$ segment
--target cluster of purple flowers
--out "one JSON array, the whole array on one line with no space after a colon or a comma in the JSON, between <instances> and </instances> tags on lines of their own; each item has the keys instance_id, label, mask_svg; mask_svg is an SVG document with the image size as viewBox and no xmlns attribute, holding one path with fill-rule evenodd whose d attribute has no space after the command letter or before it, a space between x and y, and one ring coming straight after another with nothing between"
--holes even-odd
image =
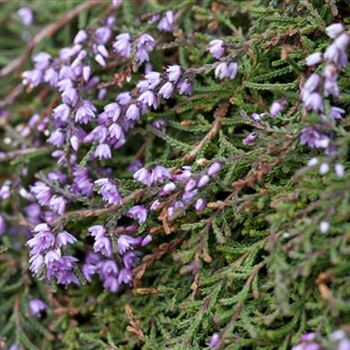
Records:
<instances>
[{"instance_id":1,"label":"cluster of purple flowers","mask_svg":"<svg viewBox=\"0 0 350 350\"><path fill-rule=\"evenodd\" d=\"M152 16L148 21L149 24L158 23L157 25L157 29L162 32L173 32L174 28L174 14L172 10L170 10L165 12L163 16L162 16L158 13Z\"/></svg>"},{"instance_id":2,"label":"cluster of purple flowers","mask_svg":"<svg viewBox=\"0 0 350 350\"><path fill-rule=\"evenodd\" d=\"M336 23L326 27L326 33L333 41L324 53L318 52L312 54L307 57L305 62L308 66L312 67L316 66L322 62L326 62L322 74L312 73L307 80L301 90L300 97L303 103L304 108L307 113L316 113L320 116L320 121L302 129L300 136L300 142L311 148L325 149L326 154L335 154L335 148L331 141L330 135L328 131L328 123L338 121L346 111L338 106L330 106L328 111L325 106L324 98L328 98L335 102L339 98L340 90L337 81L340 70L348 64L347 48L350 43L350 35L344 31L344 26L340 23ZM319 171L323 175L328 172L329 166L327 162L321 164ZM342 176L345 168L340 164L336 164L336 176Z\"/></svg>"},{"instance_id":3,"label":"cluster of purple flowers","mask_svg":"<svg viewBox=\"0 0 350 350\"><path fill-rule=\"evenodd\" d=\"M204 173L196 174L192 174L192 170L190 166L185 166L174 173L170 178L173 181L166 182L158 194L160 198L168 196L174 192L178 187L183 188L180 193L180 198L175 199L169 207L168 205L167 214L170 219L175 216L179 211L186 210L184 209L192 203L195 209L195 210L199 212L205 209L207 202L205 199L200 197L200 192L210 181L211 177L215 176L221 169L222 165L218 162L214 162ZM156 211L163 207L161 199L155 199L150 206L150 211ZM152 178L150 174L148 178ZM165 178L161 179L165 181Z\"/></svg>"},{"instance_id":4,"label":"cluster of purple flowers","mask_svg":"<svg viewBox=\"0 0 350 350\"><path fill-rule=\"evenodd\" d=\"M154 38L150 35L146 33L140 35L133 40L132 36L128 33L122 33L117 36L113 44L113 51L122 57L126 58L130 58L134 50L136 52L135 56L139 64L149 61L149 52L155 48L156 43Z\"/></svg>"},{"instance_id":5,"label":"cluster of purple flowers","mask_svg":"<svg viewBox=\"0 0 350 350\"><path fill-rule=\"evenodd\" d=\"M344 330L336 330L330 334L327 344L322 344L325 342L321 342L317 333L307 333L301 336L300 343L294 346L293 346L291 350L324 350L328 349L341 350L350 350L350 340Z\"/></svg>"},{"instance_id":6,"label":"cluster of purple flowers","mask_svg":"<svg viewBox=\"0 0 350 350\"><path fill-rule=\"evenodd\" d=\"M228 78L233 79L236 77L238 70L238 63L225 60L223 61L218 63L215 69L215 77L220 80ZM217 39L210 41L208 48L208 49L210 53L215 59L219 59L225 54L225 50L226 46L223 40Z\"/></svg>"},{"instance_id":7,"label":"cluster of purple flowers","mask_svg":"<svg viewBox=\"0 0 350 350\"><path fill-rule=\"evenodd\" d=\"M111 238L108 236L107 231L103 225L96 225L89 228L89 234L95 238L94 248L94 253L87 254L84 264L82 267L82 272L87 282L91 282L93 275L97 274L102 282L105 289L109 290L113 292L117 292L122 284L130 284L132 280L132 269L139 260L141 253L133 248L138 246L143 247L150 243L152 239L150 235L134 237L130 235L137 233L137 226L133 225L122 228L123 233L118 236L117 241L118 252L113 252ZM115 254L119 258L114 258Z\"/></svg>"},{"instance_id":8,"label":"cluster of purple flowers","mask_svg":"<svg viewBox=\"0 0 350 350\"><path fill-rule=\"evenodd\" d=\"M40 317L45 310L46 310L47 306L42 300L38 299L33 299L29 301L28 305L29 311L31 316L36 317Z\"/></svg>"},{"instance_id":9,"label":"cluster of purple flowers","mask_svg":"<svg viewBox=\"0 0 350 350\"><path fill-rule=\"evenodd\" d=\"M21 7L17 12L17 13L20 18L20 19L25 26L30 26L33 24L34 20L34 14L32 10L30 8L26 7Z\"/></svg>"},{"instance_id":10,"label":"cluster of purple flowers","mask_svg":"<svg viewBox=\"0 0 350 350\"><path fill-rule=\"evenodd\" d=\"M34 114L26 126L19 131L23 137L34 135L34 146L41 146L43 137L55 149L50 155L56 160L59 171L51 172L30 186L30 192L21 187L21 196L29 202L25 209L25 219L34 227L34 237L27 242L31 249L30 264L33 273L65 285L79 282L74 272L80 269L77 258L62 253L66 245L74 243L76 239L66 231L58 233L53 232L54 223L75 203L92 199L95 190L107 206L122 205L123 201L117 185L113 179L112 169L107 168L104 161L112 158L114 152L126 143L128 133L148 110L159 110L162 100L172 99L176 92L180 95L192 95L193 73L185 71L177 64L170 65L158 72L153 70L150 60L150 52L156 48L156 40L148 33L131 34L114 32L115 16L108 16L98 28L77 31L71 46L61 49L57 58L46 52L39 52L33 58L34 68L23 73L23 84L32 89L46 83L59 94L60 100L49 115ZM135 205L124 212L125 217L134 221L133 230L117 237L119 252L114 252L111 237L102 225L96 225L89 229L95 240L91 253L87 255L82 271L88 282L96 272L107 289L116 291L122 283L129 283L132 275L131 270L141 254L134 247L143 247L151 241L150 235L134 237L138 225L143 225L151 212L163 206L160 199L170 195L179 187L179 196L168 208L168 216L172 218L179 209L184 210L191 204L197 212L206 208L206 199L200 197L200 192L221 169L221 164L215 161L205 173L193 174L190 166L171 171L157 164L151 171L139 163L130 166L134 179L148 187L157 188L159 198L149 205L141 204ZM119 93L113 101L100 108L93 102L96 98L103 102L107 92L100 84L99 71L114 65L117 57L145 66L145 74L133 90ZM220 40L214 40L209 43L209 52L220 61L213 63L217 79L234 78L237 74L238 64L224 57L227 50L226 44ZM152 16L149 22L156 23L158 31L171 33L174 29L175 16L172 10ZM152 126L163 131L166 125L164 120L154 120ZM6 230L5 220L0 216L0 235ZM9 191L5 185L0 190L0 196L5 197ZM117 0L112 3L116 9L122 4ZM86 158L83 167L80 162L84 153ZM91 149L86 156L86 148ZM29 19L29 14L22 11Z\"/></svg>"},{"instance_id":11,"label":"cluster of purple flowers","mask_svg":"<svg viewBox=\"0 0 350 350\"><path fill-rule=\"evenodd\" d=\"M79 284L79 281L74 272L78 259L68 255L63 255L62 250L69 245L73 244L77 241L75 237L66 231L59 232L56 236L51 229L46 223L40 223L33 229L34 237L29 240L27 244L31 250L30 253L30 270L38 277L46 276L48 280L55 280L57 283L65 285L73 284Z\"/></svg>"}]
</instances>

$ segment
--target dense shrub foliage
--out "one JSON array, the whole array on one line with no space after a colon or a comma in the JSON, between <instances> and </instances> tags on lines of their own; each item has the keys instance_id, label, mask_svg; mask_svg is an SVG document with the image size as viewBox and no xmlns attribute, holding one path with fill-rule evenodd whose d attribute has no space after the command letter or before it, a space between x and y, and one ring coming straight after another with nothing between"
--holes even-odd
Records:
<instances>
[{"instance_id":1,"label":"dense shrub foliage","mask_svg":"<svg viewBox=\"0 0 350 350\"><path fill-rule=\"evenodd\" d=\"M7 1L0 4L1 51L0 64L0 349L288 349L301 350L350 349L350 296L349 263L350 245L348 168L350 91L348 58L350 10L349 1L323 0L199 0L159 1L125 0L49 1L36 0L23 2Z\"/></svg>"}]
</instances>

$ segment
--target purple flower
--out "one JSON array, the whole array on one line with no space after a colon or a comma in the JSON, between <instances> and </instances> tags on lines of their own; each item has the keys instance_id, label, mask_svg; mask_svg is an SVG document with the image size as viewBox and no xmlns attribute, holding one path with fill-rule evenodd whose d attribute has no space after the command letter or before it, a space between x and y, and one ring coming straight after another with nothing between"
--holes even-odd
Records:
<instances>
[{"instance_id":1,"label":"purple flower","mask_svg":"<svg viewBox=\"0 0 350 350\"><path fill-rule=\"evenodd\" d=\"M139 109L136 104L130 104L126 112L126 118L129 120L135 121L139 119L141 114Z\"/></svg>"},{"instance_id":2,"label":"purple flower","mask_svg":"<svg viewBox=\"0 0 350 350\"><path fill-rule=\"evenodd\" d=\"M15 344L12 344L9 348L9 350L23 350L22 347Z\"/></svg>"},{"instance_id":3,"label":"purple flower","mask_svg":"<svg viewBox=\"0 0 350 350\"><path fill-rule=\"evenodd\" d=\"M68 88L64 90L62 94L62 102L72 107L74 107L77 105L79 97L77 90L73 88Z\"/></svg>"},{"instance_id":4,"label":"purple flower","mask_svg":"<svg viewBox=\"0 0 350 350\"><path fill-rule=\"evenodd\" d=\"M79 148L79 140L77 136L75 135L73 135L70 139L70 143L74 151L77 151Z\"/></svg>"},{"instance_id":5,"label":"purple flower","mask_svg":"<svg viewBox=\"0 0 350 350\"><path fill-rule=\"evenodd\" d=\"M322 175L322 176L326 174L330 169L329 164L325 162L321 164L319 170L320 175Z\"/></svg>"},{"instance_id":6,"label":"purple flower","mask_svg":"<svg viewBox=\"0 0 350 350\"><path fill-rule=\"evenodd\" d=\"M106 203L115 205L116 204L122 204L122 199L115 184L111 182L111 180L107 178L101 178L103 179L96 180L95 183L99 188L98 193L102 195L103 199Z\"/></svg>"},{"instance_id":7,"label":"purple flower","mask_svg":"<svg viewBox=\"0 0 350 350\"><path fill-rule=\"evenodd\" d=\"M194 189L190 191L185 191L183 194L182 199L183 203L188 204L192 201L192 200L198 193L198 189Z\"/></svg>"},{"instance_id":8,"label":"purple flower","mask_svg":"<svg viewBox=\"0 0 350 350\"><path fill-rule=\"evenodd\" d=\"M57 244L60 248L69 245L67 244L72 244L76 242L77 240L75 237L68 232L67 231L63 231L57 234L56 241Z\"/></svg>"},{"instance_id":9,"label":"purple flower","mask_svg":"<svg viewBox=\"0 0 350 350\"><path fill-rule=\"evenodd\" d=\"M307 90L310 92L311 92L315 91L320 84L321 83L321 79L319 75L314 73L315 74L311 74L307 81L305 83L303 89Z\"/></svg>"},{"instance_id":10,"label":"purple flower","mask_svg":"<svg viewBox=\"0 0 350 350\"><path fill-rule=\"evenodd\" d=\"M160 88L159 93L164 99L168 99L172 96L174 89L174 87L172 83L171 82L167 82Z\"/></svg>"},{"instance_id":11,"label":"purple flower","mask_svg":"<svg viewBox=\"0 0 350 350\"><path fill-rule=\"evenodd\" d=\"M25 26L30 26L32 25L34 20L34 16L33 12L30 8L26 7L21 7L17 12L22 22Z\"/></svg>"},{"instance_id":12,"label":"purple flower","mask_svg":"<svg viewBox=\"0 0 350 350\"><path fill-rule=\"evenodd\" d=\"M329 144L329 139L327 136L320 133L316 130L312 128L305 128L301 130L300 141L302 145L305 144L309 146L307 147L314 148L327 148Z\"/></svg>"},{"instance_id":13,"label":"purple flower","mask_svg":"<svg viewBox=\"0 0 350 350\"><path fill-rule=\"evenodd\" d=\"M106 58L110 57L109 56L109 54L107 48L103 45L98 45L97 48L97 52L102 56Z\"/></svg>"},{"instance_id":14,"label":"purple flower","mask_svg":"<svg viewBox=\"0 0 350 350\"><path fill-rule=\"evenodd\" d=\"M4 234L6 231L6 226L5 221L3 217L3 216L0 215L0 236Z\"/></svg>"},{"instance_id":15,"label":"purple flower","mask_svg":"<svg viewBox=\"0 0 350 350\"><path fill-rule=\"evenodd\" d=\"M95 253L99 252L103 255L107 257L110 257L112 254L112 248L111 243L108 237L104 236L100 237L96 236L95 238L96 238L93 248L93 249Z\"/></svg>"},{"instance_id":16,"label":"purple flower","mask_svg":"<svg viewBox=\"0 0 350 350\"><path fill-rule=\"evenodd\" d=\"M106 62L104 58L101 54L96 54L94 57L96 62L101 66L104 67L106 67Z\"/></svg>"},{"instance_id":17,"label":"purple flower","mask_svg":"<svg viewBox=\"0 0 350 350\"><path fill-rule=\"evenodd\" d=\"M122 2L122 0L112 0L112 4L114 8L117 8L121 6Z\"/></svg>"},{"instance_id":18,"label":"purple flower","mask_svg":"<svg viewBox=\"0 0 350 350\"><path fill-rule=\"evenodd\" d=\"M96 272L96 266L93 266L95 265L85 263L82 267L82 272L86 280L90 283L92 281L92 277Z\"/></svg>"},{"instance_id":19,"label":"purple flower","mask_svg":"<svg viewBox=\"0 0 350 350\"><path fill-rule=\"evenodd\" d=\"M228 68L228 76L230 79L234 79L236 77L238 70L238 64L234 62L230 62L232 63L229 63Z\"/></svg>"},{"instance_id":20,"label":"purple flower","mask_svg":"<svg viewBox=\"0 0 350 350\"><path fill-rule=\"evenodd\" d=\"M49 205L50 209L54 212L60 215L61 215L64 213L66 204L66 200L61 196L58 196L54 195L50 200Z\"/></svg>"},{"instance_id":21,"label":"purple flower","mask_svg":"<svg viewBox=\"0 0 350 350\"><path fill-rule=\"evenodd\" d=\"M104 112L103 112L106 116L106 117L114 122L116 122L118 119L120 115L121 111L121 109L118 103L114 102L115 103L110 103L103 108Z\"/></svg>"},{"instance_id":22,"label":"purple flower","mask_svg":"<svg viewBox=\"0 0 350 350\"><path fill-rule=\"evenodd\" d=\"M135 180L140 182L148 186L152 183L151 180L151 175L150 171L143 167L144 168L140 168L142 169L137 170L133 176L133 177Z\"/></svg>"},{"instance_id":23,"label":"purple flower","mask_svg":"<svg viewBox=\"0 0 350 350\"><path fill-rule=\"evenodd\" d=\"M271 117L274 118L280 113L284 111L286 108L287 104L286 100L282 99L276 101L274 101L271 106L269 112Z\"/></svg>"},{"instance_id":24,"label":"purple flower","mask_svg":"<svg viewBox=\"0 0 350 350\"><path fill-rule=\"evenodd\" d=\"M188 182L187 182L184 190L186 191L184 192L189 192L193 190L196 186L197 184L196 180L192 179L189 179Z\"/></svg>"},{"instance_id":25,"label":"purple flower","mask_svg":"<svg viewBox=\"0 0 350 350\"><path fill-rule=\"evenodd\" d=\"M342 66L345 66L347 63L347 57L345 52L337 46L335 44L331 44L327 49L324 54L324 58L334 63L335 64Z\"/></svg>"},{"instance_id":26,"label":"purple flower","mask_svg":"<svg viewBox=\"0 0 350 350\"><path fill-rule=\"evenodd\" d=\"M191 95L193 91L192 86L192 85L186 78L185 80L180 82L177 85L178 90L179 88L179 94L182 95Z\"/></svg>"},{"instance_id":27,"label":"purple flower","mask_svg":"<svg viewBox=\"0 0 350 350\"><path fill-rule=\"evenodd\" d=\"M335 65L331 64L327 64L324 69L324 75L326 79L335 80L337 79L338 75L337 69Z\"/></svg>"},{"instance_id":28,"label":"purple flower","mask_svg":"<svg viewBox=\"0 0 350 350\"><path fill-rule=\"evenodd\" d=\"M132 281L133 275L132 276L132 271L128 269L122 269L119 274L118 279L118 283L122 284L120 283L128 284Z\"/></svg>"},{"instance_id":29,"label":"purple flower","mask_svg":"<svg viewBox=\"0 0 350 350\"><path fill-rule=\"evenodd\" d=\"M143 34L142 33L138 39L136 47L137 48L136 53L137 58L140 64L141 64L146 61L149 61L149 57L148 52L154 49L155 43L155 42L154 38L150 35L146 33Z\"/></svg>"},{"instance_id":30,"label":"purple flower","mask_svg":"<svg viewBox=\"0 0 350 350\"><path fill-rule=\"evenodd\" d=\"M181 75L181 67L178 65L177 65L168 66L166 72L168 75L168 80L171 82L177 82Z\"/></svg>"},{"instance_id":31,"label":"purple flower","mask_svg":"<svg viewBox=\"0 0 350 350\"><path fill-rule=\"evenodd\" d=\"M87 100L84 100L80 105L77 110L75 116L75 121L81 124L86 124L93 120L96 117L95 112L97 111L96 108L91 101Z\"/></svg>"},{"instance_id":32,"label":"purple flower","mask_svg":"<svg viewBox=\"0 0 350 350\"><path fill-rule=\"evenodd\" d=\"M159 14L155 14L149 19L148 19L147 23L150 24L152 24L158 21L160 17L160 16Z\"/></svg>"},{"instance_id":33,"label":"purple flower","mask_svg":"<svg viewBox=\"0 0 350 350\"><path fill-rule=\"evenodd\" d=\"M152 107L152 105L154 109L156 109L158 105L157 97L156 96L152 91L148 90L144 92L138 97L138 101L149 107Z\"/></svg>"},{"instance_id":34,"label":"purple flower","mask_svg":"<svg viewBox=\"0 0 350 350\"><path fill-rule=\"evenodd\" d=\"M252 144L258 135L257 132L253 132L251 133L243 139L243 144L248 145Z\"/></svg>"},{"instance_id":35,"label":"purple flower","mask_svg":"<svg viewBox=\"0 0 350 350\"><path fill-rule=\"evenodd\" d=\"M338 85L336 79L332 78L334 79L326 79L324 83L324 92L325 96L331 96L338 97L340 93L340 90Z\"/></svg>"},{"instance_id":36,"label":"purple flower","mask_svg":"<svg viewBox=\"0 0 350 350\"><path fill-rule=\"evenodd\" d=\"M6 180L3 184L0 189L0 199L8 199L10 197L11 193L11 181Z\"/></svg>"},{"instance_id":37,"label":"purple flower","mask_svg":"<svg viewBox=\"0 0 350 350\"><path fill-rule=\"evenodd\" d=\"M210 348L213 349L217 347L219 343L220 339L220 337L218 333L214 333L211 338L208 345L209 345Z\"/></svg>"},{"instance_id":38,"label":"purple flower","mask_svg":"<svg viewBox=\"0 0 350 350\"><path fill-rule=\"evenodd\" d=\"M195 206L196 211L200 211L199 212L204 210L206 206L206 200L201 198L199 198L195 203L194 208Z\"/></svg>"},{"instance_id":39,"label":"purple flower","mask_svg":"<svg viewBox=\"0 0 350 350\"><path fill-rule=\"evenodd\" d=\"M99 143L103 143L106 139L108 134L108 130L105 126L101 125L99 125L94 129L84 138L84 142L90 143L88 142L98 141Z\"/></svg>"},{"instance_id":40,"label":"purple flower","mask_svg":"<svg viewBox=\"0 0 350 350\"><path fill-rule=\"evenodd\" d=\"M161 81L161 77L160 73L153 71L151 71L145 75L145 81L146 81L148 85L148 89L152 90L159 85Z\"/></svg>"},{"instance_id":41,"label":"purple flower","mask_svg":"<svg viewBox=\"0 0 350 350\"><path fill-rule=\"evenodd\" d=\"M123 255L123 262L125 267L129 269L133 268L138 262L139 261L140 253L136 251L129 251Z\"/></svg>"},{"instance_id":42,"label":"purple flower","mask_svg":"<svg viewBox=\"0 0 350 350\"><path fill-rule=\"evenodd\" d=\"M149 244L152 240L152 236L149 234L147 235L143 238L141 242L141 246L143 247Z\"/></svg>"},{"instance_id":43,"label":"purple flower","mask_svg":"<svg viewBox=\"0 0 350 350\"><path fill-rule=\"evenodd\" d=\"M118 268L114 260L106 260L100 264L101 271L104 276L113 276L117 275L118 271Z\"/></svg>"},{"instance_id":44,"label":"purple flower","mask_svg":"<svg viewBox=\"0 0 350 350\"><path fill-rule=\"evenodd\" d=\"M130 34L126 33L124 33L119 35L115 38L115 42L113 43L113 47L114 51L118 53L121 57L122 56L126 58L129 58L131 54L131 38Z\"/></svg>"},{"instance_id":45,"label":"purple flower","mask_svg":"<svg viewBox=\"0 0 350 350\"><path fill-rule=\"evenodd\" d=\"M88 174L88 170L85 168L79 169L81 168L77 167L73 170L73 184L71 190L75 193L79 193L85 196L89 196L93 193L92 192L93 185L90 179Z\"/></svg>"},{"instance_id":46,"label":"purple flower","mask_svg":"<svg viewBox=\"0 0 350 350\"><path fill-rule=\"evenodd\" d=\"M142 168L143 164L141 160L137 159L131 163L128 167L127 170L132 173L134 173L138 170Z\"/></svg>"},{"instance_id":47,"label":"purple flower","mask_svg":"<svg viewBox=\"0 0 350 350\"><path fill-rule=\"evenodd\" d=\"M116 140L117 141L125 138L123 130L120 125L116 124L118 123L115 123L111 124L108 130L109 132L109 137Z\"/></svg>"},{"instance_id":48,"label":"purple flower","mask_svg":"<svg viewBox=\"0 0 350 350\"><path fill-rule=\"evenodd\" d=\"M335 106L331 106L333 107L330 107L330 113L331 115L334 119L338 120L342 119L343 116L341 115L345 113L345 110L341 108Z\"/></svg>"},{"instance_id":49,"label":"purple flower","mask_svg":"<svg viewBox=\"0 0 350 350\"><path fill-rule=\"evenodd\" d=\"M57 71L52 68L50 68L45 72L44 77L44 81L49 83L52 87L57 87L58 82L59 78Z\"/></svg>"},{"instance_id":50,"label":"purple flower","mask_svg":"<svg viewBox=\"0 0 350 350\"><path fill-rule=\"evenodd\" d=\"M330 226L329 222L325 221L322 221L320 224L320 229L321 233L325 234L326 233L328 232ZM307 337L305 334L302 338L302 340L312 340L313 339L311 335L312 333L310 334L309 332L310 336L311 337ZM304 336L304 339L303 338Z\"/></svg>"},{"instance_id":51,"label":"purple flower","mask_svg":"<svg viewBox=\"0 0 350 350\"><path fill-rule=\"evenodd\" d=\"M112 276L108 276L104 281L103 285L106 290L110 290L112 292L117 292L120 286L117 278Z\"/></svg>"},{"instance_id":52,"label":"purple flower","mask_svg":"<svg viewBox=\"0 0 350 350\"><path fill-rule=\"evenodd\" d=\"M314 111L323 111L324 107L323 105L323 101L321 95L317 93L313 93L309 95L305 101L304 105L306 109Z\"/></svg>"},{"instance_id":53,"label":"purple flower","mask_svg":"<svg viewBox=\"0 0 350 350\"><path fill-rule=\"evenodd\" d=\"M209 183L210 179L208 175L203 175L199 180L197 186L199 188L203 187Z\"/></svg>"},{"instance_id":54,"label":"purple flower","mask_svg":"<svg viewBox=\"0 0 350 350\"><path fill-rule=\"evenodd\" d=\"M170 10L165 13L165 15L160 21L157 27L158 29L158 30L166 32L172 32L173 30L174 16L173 11Z\"/></svg>"},{"instance_id":55,"label":"purple flower","mask_svg":"<svg viewBox=\"0 0 350 350\"><path fill-rule=\"evenodd\" d=\"M94 153L94 155L95 157L101 159L99 160L106 159L110 159L112 155L111 152L110 146L107 144L103 144L105 143L98 145Z\"/></svg>"},{"instance_id":56,"label":"purple flower","mask_svg":"<svg viewBox=\"0 0 350 350\"><path fill-rule=\"evenodd\" d=\"M306 65L311 66L312 66L316 65L322 61L322 53L318 52L317 52L308 56L305 60Z\"/></svg>"},{"instance_id":57,"label":"purple flower","mask_svg":"<svg viewBox=\"0 0 350 350\"><path fill-rule=\"evenodd\" d=\"M345 338L346 338L346 333L342 330L335 330L337 331L333 331L329 336L329 339L333 342L339 341Z\"/></svg>"},{"instance_id":58,"label":"purple flower","mask_svg":"<svg viewBox=\"0 0 350 350\"><path fill-rule=\"evenodd\" d=\"M63 122L67 122L70 116L70 111L71 113L69 106L68 106L65 104L60 104L60 105L56 107L53 111L54 118L62 121Z\"/></svg>"},{"instance_id":59,"label":"purple flower","mask_svg":"<svg viewBox=\"0 0 350 350\"><path fill-rule=\"evenodd\" d=\"M84 66L82 72L84 81L87 82L90 78L91 74L91 70L90 66Z\"/></svg>"},{"instance_id":60,"label":"purple flower","mask_svg":"<svg viewBox=\"0 0 350 350\"><path fill-rule=\"evenodd\" d=\"M93 225L95 226L91 226L88 230L91 236L97 238L105 236L106 232L105 228L101 225Z\"/></svg>"},{"instance_id":61,"label":"purple flower","mask_svg":"<svg viewBox=\"0 0 350 350\"><path fill-rule=\"evenodd\" d=\"M52 255L52 259L46 262L47 278L50 280L55 278L58 283L64 285L75 284L79 284L79 281L72 271L79 260L71 256L63 256L55 255L57 256Z\"/></svg>"},{"instance_id":62,"label":"purple flower","mask_svg":"<svg viewBox=\"0 0 350 350\"><path fill-rule=\"evenodd\" d=\"M34 56L33 59L33 60L35 64L35 68L40 70L44 70L48 68L51 62L51 55L45 52L40 52Z\"/></svg>"},{"instance_id":63,"label":"purple flower","mask_svg":"<svg viewBox=\"0 0 350 350\"><path fill-rule=\"evenodd\" d=\"M97 44L106 44L109 40L112 34L112 32L110 28L105 26L97 29L94 34L94 38Z\"/></svg>"},{"instance_id":64,"label":"purple flower","mask_svg":"<svg viewBox=\"0 0 350 350\"><path fill-rule=\"evenodd\" d=\"M55 238L49 227L46 223L43 223L36 226L35 226L34 230L33 230L35 234L34 237L27 241L27 245L31 248L31 255L37 255L42 253L47 249L53 246L55 242Z\"/></svg>"},{"instance_id":65,"label":"purple flower","mask_svg":"<svg viewBox=\"0 0 350 350\"><path fill-rule=\"evenodd\" d=\"M176 184L172 182L170 182L166 184L163 188L160 194L161 195L168 195L176 189Z\"/></svg>"},{"instance_id":66,"label":"purple flower","mask_svg":"<svg viewBox=\"0 0 350 350\"><path fill-rule=\"evenodd\" d=\"M36 181L38 182L35 182L34 186L31 186L31 191L34 195L37 200L40 204L41 205L47 205L49 202L52 196L52 194L50 188L44 183L40 181Z\"/></svg>"},{"instance_id":67,"label":"purple flower","mask_svg":"<svg viewBox=\"0 0 350 350\"><path fill-rule=\"evenodd\" d=\"M30 268L30 269L34 275L39 275L39 274L43 268L44 264L44 259L42 255L38 254L34 254L32 255L31 255L29 260Z\"/></svg>"},{"instance_id":68,"label":"purple flower","mask_svg":"<svg viewBox=\"0 0 350 350\"><path fill-rule=\"evenodd\" d=\"M218 59L224 55L225 49L225 44L223 40L216 39L209 42L209 46L208 49L210 53L214 58Z\"/></svg>"},{"instance_id":69,"label":"purple flower","mask_svg":"<svg viewBox=\"0 0 350 350\"><path fill-rule=\"evenodd\" d=\"M56 129L47 140L47 142L57 147L62 147L64 144L65 139L65 135L60 129Z\"/></svg>"},{"instance_id":70,"label":"purple flower","mask_svg":"<svg viewBox=\"0 0 350 350\"><path fill-rule=\"evenodd\" d=\"M148 214L147 209L142 205L137 205L128 210L127 215L128 213L128 216L138 221L139 224L141 224L145 222L147 218Z\"/></svg>"},{"instance_id":71,"label":"purple flower","mask_svg":"<svg viewBox=\"0 0 350 350\"><path fill-rule=\"evenodd\" d=\"M125 105L129 104L132 98L129 92L123 92L125 93L120 93L117 97L116 99L119 104L124 106Z\"/></svg>"},{"instance_id":72,"label":"purple flower","mask_svg":"<svg viewBox=\"0 0 350 350\"><path fill-rule=\"evenodd\" d=\"M345 174L345 168L343 164L337 163L335 166L335 172L337 177L343 177Z\"/></svg>"},{"instance_id":73,"label":"purple flower","mask_svg":"<svg viewBox=\"0 0 350 350\"><path fill-rule=\"evenodd\" d=\"M169 172L166 168L159 165L157 165L153 170L150 178L150 182L153 183L162 183L171 177L170 173Z\"/></svg>"},{"instance_id":74,"label":"purple flower","mask_svg":"<svg viewBox=\"0 0 350 350\"><path fill-rule=\"evenodd\" d=\"M40 70L36 69L32 70L23 72L22 76L23 82L24 85L28 85L33 88L38 86L43 80L43 74Z\"/></svg>"},{"instance_id":75,"label":"purple flower","mask_svg":"<svg viewBox=\"0 0 350 350\"><path fill-rule=\"evenodd\" d=\"M333 39L337 37L344 32L344 28L342 24L340 23L335 23L331 25L330 24L327 28L326 26L326 32L329 37Z\"/></svg>"},{"instance_id":76,"label":"purple flower","mask_svg":"<svg viewBox=\"0 0 350 350\"><path fill-rule=\"evenodd\" d=\"M215 69L215 76L216 78L221 80L227 78L229 76L229 72L227 63L225 62L221 62L220 65L219 63Z\"/></svg>"},{"instance_id":77,"label":"purple flower","mask_svg":"<svg viewBox=\"0 0 350 350\"><path fill-rule=\"evenodd\" d=\"M41 316L43 311L47 308L47 306L42 300L38 299L33 299L29 301L28 305L30 314L34 317L39 317Z\"/></svg>"},{"instance_id":78,"label":"purple flower","mask_svg":"<svg viewBox=\"0 0 350 350\"><path fill-rule=\"evenodd\" d=\"M135 238L125 235L121 235L118 239L117 241L118 245L118 250L120 254L124 254L127 250L132 249L133 249L133 246L140 244L140 240L139 238Z\"/></svg>"},{"instance_id":79,"label":"purple flower","mask_svg":"<svg viewBox=\"0 0 350 350\"><path fill-rule=\"evenodd\" d=\"M347 48L350 42L350 37L347 33L343 33L334 41L334 45L339 48L344 53L346 57L345 51ZM346 61L348 60L344 58ZM345 65L347 64L342 64Z\"/></svg>"},{"instance_id":80,"label":"purple flower","mask_svg":"<svg viewBox=\"0 0 350 350\"><path fill-rule=\"evenodd\" d=\"M350 350L350 340L348 339L343 339L339 341L338 349L336 350Z\"/></svg>"},{"instance_id":81,"label":"purple flower","mask_svg":"<svg viewBox=\"0 0 350 350\"><path fill-rule=\"evenodd\" d=\"M151 203L150 210L152 211L156 211L160 208L161 202L157 199L155 200Z\"/></svg>"},{"instance_id":82,"label":"purple flower","mask_svg":"<svg viewBox=\"0 0 350 350\"><path fill-rule=\"evenodd\" d=\"M88 37L87 33L83 30L79 30L74 39L74 44L81 44L85 42L86 41Z\"/></svg>"},{"instance_id":83,"label":"purple flower","mask_svg":"<svg viewBox=\"0 0 350 350\"><path fill-rule=\"evenodd\" d=\"M164 130L167 124L167 122L163 119L157 119L153 121L152 122L152 126L157 129L160 130Z\"/></svg>"},{"instance_id":84,"label":"purple flower","mask_svg":"<svg viewBox=\"0 0 350 350\"><path fill-rule=\"evenodd\" d=\"M209 176L213 176L217 174L221 169L222 166L221 165L219 162L214 162L209 168L207 172L207 173Z\"/></svg>"}]
</instances>

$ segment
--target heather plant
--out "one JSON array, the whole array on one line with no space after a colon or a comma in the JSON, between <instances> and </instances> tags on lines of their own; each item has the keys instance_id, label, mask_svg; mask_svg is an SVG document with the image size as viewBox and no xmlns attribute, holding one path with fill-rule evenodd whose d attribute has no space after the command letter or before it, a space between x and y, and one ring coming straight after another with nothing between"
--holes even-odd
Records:
<instances>
[{"instance_id":1,"label":"heather plant","mask_svg":"<svg viewBox=\"0 0 350 350\"><path fill-rule=\"evenodd\" d=\"M347 1L225 0L138 1L134 0L37 1L5 1L1 5L0 106L0 349L290 349L297 350L350 349L349 322L349 223L348 154L349 130L347 119L350 91L348 62L350 7Z\"/></svg>"}]
</instances>

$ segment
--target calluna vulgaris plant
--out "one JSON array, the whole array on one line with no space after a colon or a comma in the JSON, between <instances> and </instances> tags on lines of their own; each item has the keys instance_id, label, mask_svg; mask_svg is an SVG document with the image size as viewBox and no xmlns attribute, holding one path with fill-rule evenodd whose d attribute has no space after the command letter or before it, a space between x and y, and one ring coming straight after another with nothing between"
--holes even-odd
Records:
<instances>
[{"instance_id":1,"label":"calluna vulgaris plant","mask_svg":"<svg viewBox=\"0 0 350 350\"><path fill-rule=\"evenodd\" d=\"M6 1L0 4L1 31L0 92L0 349L290 349L297 350L350 349L350 231L349 151L350 71L347 60L350 41L350 2L338 0L208 0L150 1L132 0L36 1Z\"/></svg>"}]
</instances>

